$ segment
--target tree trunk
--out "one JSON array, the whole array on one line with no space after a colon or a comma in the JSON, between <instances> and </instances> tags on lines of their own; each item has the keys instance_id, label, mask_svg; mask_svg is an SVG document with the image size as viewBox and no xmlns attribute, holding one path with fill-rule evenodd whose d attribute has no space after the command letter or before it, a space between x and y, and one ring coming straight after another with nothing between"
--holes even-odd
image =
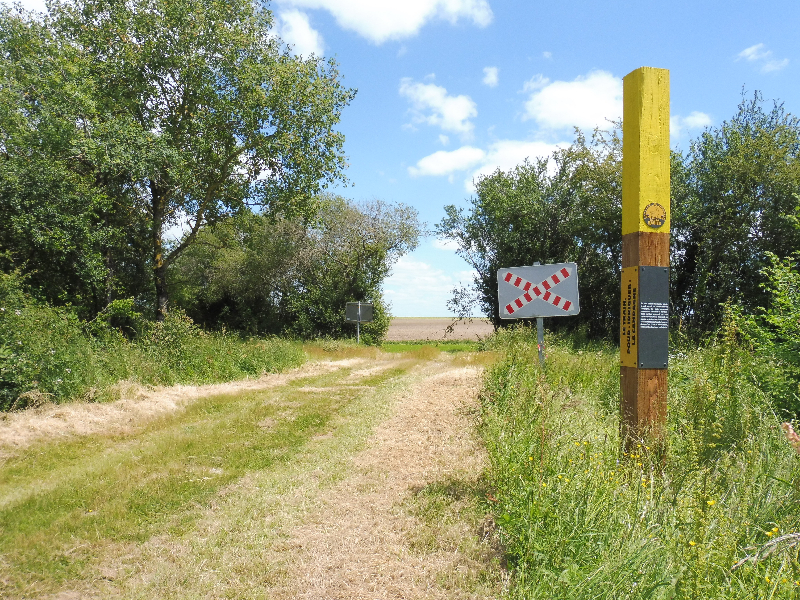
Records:
<instances>
[{"instance_id":1,"label":"tree trunk","mask_svg":"<svg viewBox=\"0 0 800 600\"><path fill-rule=\"evenodd\" d=\"M165 208L164 191L151 179L150 186L152 201L152 213L153 217L152 228L153 270L156 296L155 315L157 321L163 321L166 317L168 301L168 295L166 283L166 266L163 259L163 227Z\"/></svg>"}]
</instances>

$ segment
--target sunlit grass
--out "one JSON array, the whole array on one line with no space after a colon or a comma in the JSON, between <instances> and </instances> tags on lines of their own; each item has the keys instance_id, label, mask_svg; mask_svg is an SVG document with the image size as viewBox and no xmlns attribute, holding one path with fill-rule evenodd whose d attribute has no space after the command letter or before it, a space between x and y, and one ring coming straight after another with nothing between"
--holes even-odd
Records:
<instances>
[{"instance_id":1,"label":"sunlit grass","mask_svg":"<svg viewBox=\"0 0 800 600\"><path fill-rule=\"evenodd\" d=\"M198 399L182 412L158 419L134 432L112 436L98 436L35 445L23 454L7 460L0 470L0 558L4 573L0 580L0 597L25 596L56 588L63 582L90 578L102 560L104 548L128 544L139 545L159 534L179 538L195 529L198 518L223 490L251 474L281 470L301 453L310 440L343 427L341 417L369 389L385 387L404 375L413 362L408 362L353 379L350 369L299 379L280 389ZM380 410L379 406L359 413L362 418Z\"/></svg>"},{"instance_id":2,"label":"sunlit grass","mask_svg":"<svg viewBox=\"0 0 800 600\"><path fill-rule=\"evenodd\" d=\"M510 598L795 598L800 574L796 547L788 538L768 556L732 567L778 536L800 530L800 492L796 484L800 459L783 438L767 398L753 378L755 360L729 339L672 358L670 376L668 451L664 458L645 442L627 453L622 450L618 432L619 371L617 350L603 345L573 346L550 339L545 370L539 369L536 345L529 332L508 332L495 343L504 355L487 375L483 399L483 435L491 457L490 490L486 504L496 516L515 576Z\"/></svg>"}]
</instances>

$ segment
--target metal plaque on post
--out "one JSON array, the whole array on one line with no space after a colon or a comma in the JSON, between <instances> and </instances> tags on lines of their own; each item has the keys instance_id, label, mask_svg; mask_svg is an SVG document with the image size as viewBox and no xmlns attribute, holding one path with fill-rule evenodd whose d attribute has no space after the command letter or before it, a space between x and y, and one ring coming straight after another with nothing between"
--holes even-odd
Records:
<instances>
[{"instance_id":1,"label":"metal plaque on post","mask_svg":"<svg viewBox=\"0 0 800 600\"><path fill-rule=\"evenodd\" d=\"M346 310L345 317L346 321L356 322L357 326L357 343L360 343L360 324L363 322L373 322L373 303L353 302L348 302L346 305Z\"/></svg>"},{"instance_id":2,"label":"metal plaque on post","mask_svg":"<svg viewBox=\"0 0 800 600\"><path fill-rule=\"evenodd\" d=\"M357 322L369 322L373 321L373 304L369 303L353 302L348 302L346 305L346 321Z\"/></svg>"},{"instance_id":3,"label":"metal plaque on post","mask_svg":"<svg viewBox=\"0 0 800 600\"><path fill-rule=\"evenodd\" d=\"M639 328L638 351L638 367L648 369L664 369L668 367L669 326L669 269L665 267L645 266L639 266Z\"/></svg>"}]
</instances>

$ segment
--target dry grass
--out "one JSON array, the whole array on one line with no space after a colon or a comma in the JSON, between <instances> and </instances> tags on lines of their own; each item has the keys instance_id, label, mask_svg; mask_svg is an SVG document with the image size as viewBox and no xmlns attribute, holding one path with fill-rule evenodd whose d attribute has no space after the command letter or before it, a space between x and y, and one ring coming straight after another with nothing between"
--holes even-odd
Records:
<instances>
[{"instance_id":1,"label":"dry grass","mask_svg":"<svg viewBox=\"0 0 800 600\"><path fill-rule=\"evenodd\" d=\"M320 398L345 391L353 396L321 431L313 434L293 458L264 470L251 471L218 491L209 502L189 508L194 526L170 529L143 542L102 542L93 548L83 576L24 597L73 598L355 598L497 598L503 582L495 550L481 525L484 518L477 500L485 454L472 432L480 367L466 365L443 353L430 359L384 354L373 360L356 359L311 365L270 382L269 403L285 408L257 425L269 430L293 415L292 393ZM312 383L292 382L310 373L321 374ZM212 473L197 473L198 477L214 477ZM174 399L164 403L181 407Z\"/></svg>"},{"instance_id":2,"label":"dry grass","mask_svg":"<svg viewBox=\"0 0 800 600\"><path fill-rule=\"evenodd\" d=\"M269 374L260 378L197 386L189 385L179 385L168 387L143 386L129 382L120 382L116 386L120 400L108 403L77 402L60 405L45 403L36 408L24 411L0 414L0 459L17 455L32 443L99 434L129 434L157 418L183 409L194 400L208 396L239 393L279 387L299 378L303 378L358 364L357 358L338 362L317 362L278 374Z\"/></svg>"},{"instance_id":3,"label":"dry grass","mask_svg":"<svg viewBox=\"0 0 800 600\"><path fill-rule=\"evenodd\" d=\"M475 406L479 370L439 362L427 366L414 386L396 398L391 417L378 427L367 448L353 459L353 473L318 498L320 506L298 527L291 531L280 551L288 553L285 581L273 589L270 598L330 598L365 599L388 598L469 598L493 596L498 590L498 570L488 574L493 549L479 537L479 523L454 518L449 522L428 522L413 509L414 499L421 491L441 480L462 482L465 487L476 487L484 465L484 453L473 436L468 407ZM442 543L422 545L415 542L432 534Z\"/></svg>"}]
</instances>

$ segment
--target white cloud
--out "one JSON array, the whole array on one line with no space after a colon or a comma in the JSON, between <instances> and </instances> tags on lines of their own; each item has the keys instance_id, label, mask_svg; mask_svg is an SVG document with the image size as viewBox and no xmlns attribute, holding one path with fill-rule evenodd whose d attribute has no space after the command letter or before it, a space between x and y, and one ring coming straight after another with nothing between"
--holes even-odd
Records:
<instances>
[{"instance_id":1,"label":"white cloud","mask_svg":"<svg viewBox=\"0 0 800 600\"><path fill-rule=\"evenodd\" d=\"M392 274L385 280L383 288L384 296L392 305L392 315L397 316L446 316L451 314L446 305L451 296L451 290L460 283L468 284L473 282L474 271L445 272L411 256L402 256L394 266Z\"/></svg>"},{"instance_id":2,"label":"white cloud","mask_svg":"<svg viewBox=\"0 0 800 600\"><path fill-rule=\"evenodd\" d=\"M526 83L524 90L532 93L525 105L524 119L533 119L541 128L553 130L571 128L576 126L589 131L596 127L607 128L610 120L620 119L622 115L622 80L605 71L593 71L585 76L580 76L572 81L550 81L539 74Z\"/></svg>"},{"instance_id":3,"label":"white cloud","mask_svg":"<svg viewBox=\"0 0 800 600\"><path fill-rule=\"evenodd\" d=\"M490 175L498 169L505 171L509 170L522 163L527 159L534 160L551 156L554 151L561 147L567 146L567 143L552 144L540 141L501 140L490 145L489 149L480 165L465 182L465 188L467 192L475 192L474 181L483 176Z\"/></svg>"},{"instance_id":4,"label":"white cloud","mask_svg":"<svg viewBox=\"0 0 800 600\"><path fill-rule=\"evenodd\" d=\"M467 192L475 192L473 181L482 176L489 175L499 169L507 171L522 163L527 159L533 161L539 158L550 157L556 149L569 145L565 142L553 144L540 141L501 140L491 144L487 151L471 146L465 146L453 151L438 151L419 160L416 165L408 168L408 172L412 177L425 176L448 176L476 167L470 176L464 183Z\"/></svg>"},{"instance_id":5,"label":"white cloud","mask_svg":"<svg viewBox=\"0 0 800 600\"><path fill-rule=\"evenodd\" d=\"M467 95L449 96L445 88L431 83L424 83L416 82L409 78L403 78L400 83L399 91L401 95L407 97L411 102L415 122L422 122L440 127L444 130L459 133L465 138L471 134L474 127L470 119L477 116L477 104Z\"/></svg>"},{"instance_id":6,"label":"white cloud","mask_svg":"<svg viewBox=\"0 0 800 600\"><path fill-rule=\"evenodd\" d=\"M765 46L762 42L746 49L739 53L738 57L752 62L767 58L772 53L769 51L764 51Z\"/></svg>"},{"instance_id":7,"label":"white cloud","mask_svg":"<svg viewBox=\"0 0 800 600\"><path fill-rule=\"evenodd\" d=\"M490 87L496 87L499 82L499 72L498 67L485 67L483 70L484 74L483 83Z\"/></svg>"},{"instance_id":8,"label":"white cloud","mask_svg":"<svg viewBox=\"0 0 800 600\"><path fill-rule=\"evenodd\" d=\"M441 133L438 137L441 144L445 146L448 145L450 140L448 136Z\"/></svg>"},{"instance_id":9,"label":"white cloud","mask_svg":"<svg viewBox=\"0 0 800 600\"><path fill-rule=\"evenodd\" d=\"M767 50L763 43L759 43L745 49L738 54L737 60L743 59L751 63L759 64L762 72L766 73L778 71L786 67L789 63L789 58L779 59L772 59L773 54L771 50Z\"/></svg>"},{"instance_id":10,"label":"white cloud","mask_svg":"<svg viewBox=\"0 0 800 600\"><path fill-rule=\"evenodd\" d=\"M436 176L449 175L454 172L466 170L480 162L485 158L485 152L481 149L469 146L465 146L453 151L438 151L419 160L416 165L408 168L409 174L414 177L423 176Z\"/></svg>"},{"instance_id":11,"label":"white cloud","mask_svg":"<svg viewBox=\"0 0 800 600\"><path fill-rule=\"evenodd\" d=\"M367 0L279 0L279 4L309 9L322 9L330 12L342 28L354 31L377 45L389 40L395 40L414 36L429 20L442 19L454 24L463 18L480 27L486 27L494 18L487 0L407 0L403 2Z\"/></svg>"},{"instance_id":12,"label":"white cloud","mask_svg":"<svg viewBox=\"0 0 800 600\"><path fill-rule=\"evenodd\" d=\"M289 10L279 13L277 28L280 38L292 47L293 53L307 57L312 54L319 56L324 55L324 43L321 34L310 26L308 15L297 10Z\"/></svg>"},{"instance_id":13,"label":"white cloud","mask_svg":"<svg viewBox=\"0 0 800 600\"><path fill-rule=\"evenodd\" d=\"M688 116L684 117L677 115L670 116L670 130L672 137L678 137L684 131L702 129L712 125L712 119L708 114L697 111L693 111Z\"/></svg>"},{"instance_id":14,"label":"white cloud","mask_svg":"<svg viewBox=\"0 0 800 600\"><path fill-rule=\"evenodd\" d=\"M690 129L699 129L710 126L712 122L711 118L708 114L697 111L693 111L690 115L681 120L682 125Z\"/></svg>"},{"instance_id":15,"label":"white cloud","mask_svg":"<svg viewBox=\"0 0 800 600\"><path fill-rule=\"evenodd\" d=\"M543 58L548 59L552 59L552 52L548 51L544 51L542 54Z\"/></svg>"},{"instance_id":16,"label":"white cloud","mask_svg":"<svg viewBox=\"0 0 800 600\"><path fill-rule=\"evenodd\" d=\"M685 117L678 115L672 115L670 118L670 136L674 141L680 139L684 134L692 130L698 130L712 125L712 119L708 114L698 111L694 111Z\"/></svg>"}]
</instances>

